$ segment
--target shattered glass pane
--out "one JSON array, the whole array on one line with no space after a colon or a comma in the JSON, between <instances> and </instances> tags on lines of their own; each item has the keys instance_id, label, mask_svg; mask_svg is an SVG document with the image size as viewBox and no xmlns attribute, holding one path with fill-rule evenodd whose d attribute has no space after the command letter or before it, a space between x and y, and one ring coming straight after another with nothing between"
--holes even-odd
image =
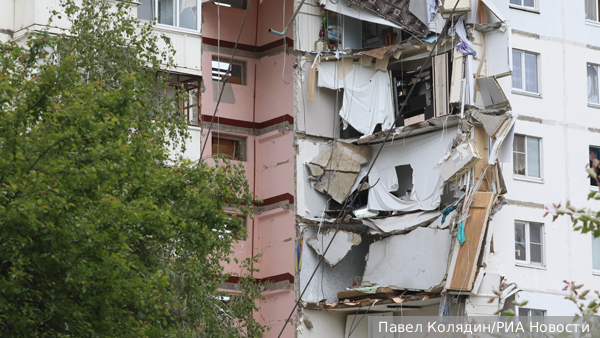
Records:
<instances>
[{"instance_id":1,"label":"shattered glass pane","mask_svg":"<svg viewBox=\"0 0 600 338\"><path fill-rule=\"evenodd\" d=\"M518 89L523 89L522 80L521 54L523 53L517 51L513 51L512 54L513 62L512 83L512 87Z\"/></svg>"},{"instance_id":2,"label":"shattered glass pane","mask_svg":"<svg viewBox=\"0 0 600 338\"><path fill-rule=\"evenodd\" d=\"M515 259L525 261L526 259L525 233L525 225L524 223L516 222L515 225Z\"/></svg>"},{"instance_id":3,"label":"shattered glass pane","mask_svg":"<svg viewBox=\"0 0 600 338\"><path fill-rule=\"evenodd\" d=\"M179 7L180 11L179 16L179 26L183 28L197 30L197 0L180 0L180 3Z\"/></svg>"},{"instance_id":4,"label":"shattered glass pane","mask_svg":"<svg viewBox=\"0 0 600 338\"><path fill-rule=\"evenodd\" d=\"M541 177L540 154L539 139L530 137L527 137L527 176L539 178Z\"/></svg>"},{"instance_id":5,"label":"shattered glass pane","mask_svg":"<svg viewBox=\"0 0 600 338\"><path fill-rule=\"evenodd\" d=\"M529 92L537 93L538 91L537 59L537 55L528 53L524 53L525 83L525 90Z\"/></svg>"}]
</instances>

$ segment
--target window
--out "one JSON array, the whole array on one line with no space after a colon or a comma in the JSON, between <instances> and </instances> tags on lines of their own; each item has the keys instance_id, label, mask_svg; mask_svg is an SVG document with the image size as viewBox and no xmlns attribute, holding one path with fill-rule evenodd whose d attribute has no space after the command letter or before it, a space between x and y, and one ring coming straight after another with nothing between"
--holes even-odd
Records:
<instances>
[{"instance_id":1,"label":"window","mask_svg":"<svg viewBox=\"0 0 600 338\"><path fill-rule=\"evenodd\" d=\"M543 258L544 254L543 249L543 239L544 235L543 228L543 224L517 221L515 221L515 259L523 263L538 265L543 265L544 261Z\"/></svg>"},{"instance_id":2,"label":"window","mask_svg":"<svg viewBox=\"0 0 600 338\"><path fill-rule=\"evenodd\" d=\"M515 50L512 53L513 61L512 88L518 90L531 93L538 93L538 54Z\"/></svg>"},{"instance_id":3,"label":"window","mask_svg":"<svg viewBox=\"0 0 600 338\"><path fill-rule=\"evenodd\" d=\"M526 317L544 317L546 311L544 310L533 309L519 308L519 316Z\"/></svg>"},{"instance_id":4,"label":"window","mask_svg":"<svg viewBox=\"0 0 600 338\"><path fill-rule=\"evenodd\" d=\"M237 138L229 135L225 136L213 134L212 139L212 155L217 156L222 156L226 158L231 160L242 161L246 160L246 138Z\"/></svg>"},{"instance_id":5,"label":"window","mask_svg":"<svg viewBox=\"0 0 600 338\"><path fill-rule=\"evenodd\" d=\"M510 4L513 5L521 6L526 7L535 8L535 0L510 0Z\"/></svg>"},{"instance_id":6,"label":"window","mask_svg":"<svg viewBox=\"0 0 600 338\"><path fill-rule=\"evenodd\" d=\"M596 272L600 272L600 237L594 238L592 235L592 254L593 268Z\"/></svg>"},{"instance_id":7,"label":"window","mask_svg":"<svg viewBox=\"0 0 600 338\"><path fill-rule=\"evenodd\" d=\"M513 145L513 173L516 175L532 178L541 179L541 139L533 137L521 135L515 135Z\"/></svg>"},{"instance_id":8,"label":"window","mask_svg":"<svg viewBox=\"0 0 600 338\"><path fill-rule=\"evenodd\" d=\"M138 13L138 18L145 20L152 20L156 18L159 24L177 27L194 30L198 30L199 26L198 4L198 0L140 0L141 4L137 7Z\"/></svg>"},{"instance_id":9,"label":"window","mask_svg":"<svg viewBox=\"0 0 600 338\"><path fill-rule=\"evenodd\" d=\"M598 104L600 103L599 98L599 81L598 72L600 67L597 65L587 63L587 76L588 98L588 103Z\"/></svg>"},{"instance_id":10,"label":"window","mask_svg":"<svg viewBox=\"0 0 600 338\"><path fill-rule=\"evenodd\" d=\"M228 56L220 59L222 60L218 60L217 57L213 57L212 62L212 81L220 81L222 82L228 77L228 81L226 82L233 84L246 85L246 63L244 62L234 60L231 64L231 73L227 77L226 75L230 65Z\"/></svg>"},{"instance_id":11,"label":"window","mask_svg":"<svg viewBox=\"0 0 600 338\"><path fill-rule=\"evenodd\" d=\"M599 16L600 5L600 1L598 0L585 0L585 10L586 18L587 20L598 21L599 21L600 14Z\"/></svg>"},{"instance_id":12,"label":"window","mask_svg":"<svg viewBox=\"0 0 600 338\"><path fill-rule=\"evenodd\" d=\"M593 160L595 159L599 159L600 161L600 147L589 146L589 160L590 168L594 167L593 166ZM590 177L590 185L594 187L598 187L598 183L595 179Z\"/></svg>"},{"instance_id":13,"label":"window","mask_svg":"<svg viewBox=\"0 0 600 338\"><path fill-rule=\"evenodd\" d=\"M218 233L219 238L222 238L230 236L236 240L243 241L247 240L246 232L247 234L246 222L245 217L238 215L228 214L227 222L225 225L223 230L212 229L212 231ZM236 224L238 221L240 225L240 230L227 230L233 228Z\"/></svg>"},{"instance_id":14,"label":"window","mask_svg":"<svg viewBox=\"0 0 600 338\"><path fill-rule=\"evenodd\" d=\"M218 5L226 7L231 7L235 8L246 9L246 1L244 0L219 0L214 2L217 6Z\"/></svg>"}]
</instances>

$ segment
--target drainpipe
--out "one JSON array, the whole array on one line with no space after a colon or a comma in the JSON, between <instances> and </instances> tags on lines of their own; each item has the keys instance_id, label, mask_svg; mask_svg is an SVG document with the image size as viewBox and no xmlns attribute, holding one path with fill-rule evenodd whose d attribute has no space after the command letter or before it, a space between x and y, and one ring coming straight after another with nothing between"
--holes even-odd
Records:
<instances>
[{"instance_id":1,"label":"drainpipe","mask_svg":"<svg viewBox=\"0 0 600 338\"><path fill-rule=\"evenodd\" d=\"M301 1L290 20L284 29L283 32L279 32L272 29L269 29L268 31L279 36L285 36L289 28L297 15L305 0L301 0Z\"/></svg>"}]
</instances>

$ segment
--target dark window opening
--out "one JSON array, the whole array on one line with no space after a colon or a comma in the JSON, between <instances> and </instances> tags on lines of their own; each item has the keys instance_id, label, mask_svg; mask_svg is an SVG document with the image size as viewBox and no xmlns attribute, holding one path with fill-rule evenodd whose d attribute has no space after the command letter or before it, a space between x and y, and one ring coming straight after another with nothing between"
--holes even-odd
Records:
<instances>
[{"instance_id":1,"label":"dark window opening","mask_svg":"<svg viewBox=\"0 0 600 338\"><path fill-rule=\"evenodd\" d=\"M224 138L221 136L212 136L212 156L221 156L231 160L242 161L246 161L246 144L245 139Z\"/></svg>"},{"instance_id":2,"label":"dark window opening","mask_svg":"<svg viewBox=\"0 0 600 338\"><path fill-rule=\"evenodd\" d=\"M590 168L593 168L593 160L596 159L600 160L600 147L596 147L590 146L589 149L589 158ZM590 178L590 185L598 187L598 183L596 179L592 178Z\"/></svg>"},{"instance_id":3,"label":"dark window opening","mask_svg":"<svg viewBox=\"0 0 600 338\"><path fill-rule=\"evenodd\" d=\"M413 189L413 168L409 165L402 165L400 166L396 166L395 168L397 176L398 186L396 191L391 192L392 194L401 199L409 200Z\"/></svg>"}]
</instances>

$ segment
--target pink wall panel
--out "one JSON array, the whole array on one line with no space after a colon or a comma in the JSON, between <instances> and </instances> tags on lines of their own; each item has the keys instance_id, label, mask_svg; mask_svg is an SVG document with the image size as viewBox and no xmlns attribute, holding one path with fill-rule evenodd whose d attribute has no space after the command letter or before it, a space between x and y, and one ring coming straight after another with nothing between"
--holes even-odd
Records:
<instances>
[{"instance_id":1,"label":"pink wall panel","mask_svg":"<svg viewBox=\"0 0 600 338\"><path fill-rule=\"evenodd\" d=\"M254 97L255 59L236 57L233 59L246 62L246 85L230 84L233 95L233 100L229 100L226 95L229 91L225 90L218 110L217 117L221 117L249 121L253 120ZM217 92L216 81L211 80L212 58L217 53L203 52L202 67L204 74L204 84L206 89L201 98L202 102L202 114L212 116L214 113L218 97L213 95L213 91ZM221 60L228 62L231 56L225 54L221 54Z\"/></svg>"},{"instance_id":2,"label":"pink wall panel","mask_svg":"<svg viewBox=\"0 0 600 338\"><path fill-rule=\"evenodd\" d=\"M219 36L221 40L235 42L239 32L245 11L244 9L234 8L219 6L210 3L203 5L202 10L203 23L202 24L202 36L215 39ZM240 44L255 45L256 33L256 20L258 0L253 0L246 19L240 38ZM220 33L218 30L218 24L220 18Z\"/></svg>"},{"instance_id":3,"label":"pink wall panel","mask_svg":"<svg viewBox=\"0 0 600 338\"><path fill-rule=\"evenodd\" d=\"M259 313L255 314L255 319L261 323L267 325L272 329L263 335L263 338L277 338L285 321L289 315L294 305L295 300L293 290L281 290L277 291L268 291L264 293L267 297L266 302L260 301L258 305L262 308ZM284 338L294 338L294 323L288 323L281 337ZM295 319L294 315L291 319Z\"/></svg>"},{"instance_id":4,"label":"pink wall panel","mask_svg":"<svg viewBox=\"0 0 600 338\"><path fill-rule=\"evenodd\" d=\"M257 249L263 253L259 266L261 270L258 275L262 278L288 273L294 276L294 247L295 229L294 214L293 210L274 209L274 210L265 212L257 216L258 234L258 244Z\"/></svg>"},{"instance_id":5,"label":"pink wall panel","mask_svg":"<svg viewBox=\"0 0 600 338\"><path fill-rule=\"evenodd\" d=\"M295 55L286 55L285 60L285 70L283 78L282 73L284 65L284 54L281 53L275 56L262 58L257 61L256 104L256 118L257 122L267 121L286 114L294 116L293 105L293 63L297 61Z\"/></svg>"},{"instance_id":6,"label":"pink wall panel","mask_svg":"<svg viewBox=\"0 0 600 338\"><path fill-rule=\"evenodd\" d=\"M259 6L258 35L258 46L262 46L277 40L281 40L284 38L282 37L268 32L269 28L282 32L285 26L289 21L293 13L293 0L285 0L285 18L282 18L284 1L282 0L263 0ZM285 36L293 40L293 26L291 26Z\"/></svg>"},{"instance_id":7,"label":"pink wall panel","mask_svg":"<svg viewBox=\"0 0 600 338\"><path fill-rule=\"evenodd\" d=\"M283 134L278 131L274 131L257 137L257 191L256 193L259 199L265 199L284 194L289 194L294 195L294 158L295 150L293 147L293 134L290 130Z\"/></svg>"}]
</instances>

